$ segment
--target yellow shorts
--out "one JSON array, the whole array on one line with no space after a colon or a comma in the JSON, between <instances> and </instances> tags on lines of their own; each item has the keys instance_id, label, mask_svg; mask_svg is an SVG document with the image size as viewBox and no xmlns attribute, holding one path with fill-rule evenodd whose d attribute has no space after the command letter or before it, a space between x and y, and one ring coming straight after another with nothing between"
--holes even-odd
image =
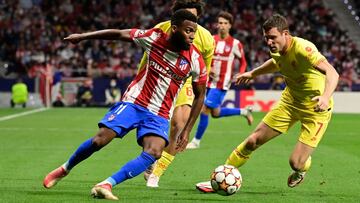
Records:
<instances>
[{"instance_id":1,"label":"yellow shorts","mask_svg":"<svg viewBox=\"0 0 360 203\"><path fill-rule=\"evenodd\" d=\"M181 106L183 105L187 105L192 106L193 100L194 100L194 96L193 92L192 85L191 83L186 82L180 91L176 101L175 107Z\"/></svg>"},{"instance_id":2,"label":"yellow shorts","mask_svg":"<svg viewBox=\"0 0 360 203\"><path fill-rule=\"evenodd\" d=\"M280 101L275 108L268 112L266 116L263 118L263 122L273 129L282 133L286 133L289 129L295 122L300 121L301 123L301 131L298 140L303 143L310 146L316 148L325 132L329 122L331 118L331 111L321 112L315 112L309 109L302 109L295 106L290 105Z\"/></svg>"}]
</instances>

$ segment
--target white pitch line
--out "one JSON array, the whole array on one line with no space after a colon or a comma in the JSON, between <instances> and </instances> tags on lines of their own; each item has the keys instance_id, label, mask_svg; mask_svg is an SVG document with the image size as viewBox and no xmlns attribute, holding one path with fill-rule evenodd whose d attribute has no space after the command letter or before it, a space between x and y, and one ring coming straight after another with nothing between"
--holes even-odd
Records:
<instances>
[{"instance_id":1,"label":"white pitch line","mask_svg":"<svg viewBox=\"0 0 360 203\"><path fill-rule=\"evenodd\" d=\"M41 109L36 109L24 112L11 115L7 116L0 117L0 122L3 121L8 120L22 116L23 116L39 112L44 111L50 109L48 108L39 108Z\"/></svg>"}]
</instances>

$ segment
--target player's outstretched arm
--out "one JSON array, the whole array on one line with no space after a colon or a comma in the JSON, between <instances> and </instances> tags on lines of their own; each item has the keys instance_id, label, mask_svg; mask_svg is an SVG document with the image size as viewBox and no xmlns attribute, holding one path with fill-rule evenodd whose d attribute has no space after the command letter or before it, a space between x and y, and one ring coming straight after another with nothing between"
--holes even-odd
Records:
<instances>
[{"instance_id":1,"label":"player's outstretched arm","mask_svg":"<svg viewBox=\"0 0 360 203\"><path fill-rule=\"evenodd\" d=\"M277 67L272 60L271 58L264 63L258 67L250 71L243 73L239 73L234 76L235 84L239 85L240 84L245 83L245 84L249 82L252 79L258 76L259 75L271 73L278 71L278 68Z\"/></svg>"},{"instance_id":2,"label":"player's outstretched arm","mask_svg":"<svg viewBox=\"0 0 360 203\"><path fill-rule=\"evenodd\" d=\"M205 96L206 84L199 84L193 83L193 90L195 97L192 106L189 118L183 129L177 137L177 145L176 150L181 151L183 151L188 143L190 133L195 123L195 122L199 115L204 101Z\"/></svg>"},{"instance_id":3,"label":"player's outstretched arm","mask_svg":"<svg viewBox=\"0 0 360 203\"><path fill-rule=\"evenodd\" d=\"M331 97L337 86L338 82L339 75L331 64L329 64L327 60L322 60L316 67L317 69L326 75L325 89L324 90L323 94L319 96L315 96L315 97L311 99L314 101L318 101L318 103L314 110L318 112L328 110L329 106L329 102Z\"/></svg>"},{"instance_id":4,"label":"player's outstretched arm","mask_svg":"<svg viewBox=\"0 0 360 203\"><path fill-rule=\"evenodd\" d=\"M93 39L112 40L132 41L132 39L130 36L130 29L119 30L117 29L104 29L106 30L101 30L97 31L84 33L78 34L72 34L67 37L64 38L64 41L66 41L76 44L83 40Z\"/></svg>"}]
</instances>

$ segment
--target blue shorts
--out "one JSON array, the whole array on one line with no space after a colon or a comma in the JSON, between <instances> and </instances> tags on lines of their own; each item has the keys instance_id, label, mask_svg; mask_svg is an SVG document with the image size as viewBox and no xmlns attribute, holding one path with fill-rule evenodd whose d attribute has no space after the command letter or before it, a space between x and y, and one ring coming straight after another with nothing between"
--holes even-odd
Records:
<instances>
[{"instance_id":1,"label":"blue shorts","mask_svg":"<svg viewBox=\"0 0 360 203\"><path fill-rule=\"evenodd\" d=\"M147 109L141 106L135 104L124 102L118 102L110 108L110 109L103 118L98 124L99 127L106 127L116 132L118 137L122 138L130 131L135 128L137 129L137 141L140 146L142 146L142 141L145 135L149 134L153 134L162 138L166 141L167 146L169 142L168 140L169 122L168 120L152 113Z\"/></svg>"},{"instance_id":2,"label":"blue shorts","mask_svg":"<svg viewBox=\"0 0 360 203\"><path fill-rule=\"evenodd\" d=\"M207 88L206 97L204 103L208 108L214 109L220 106L221 105L223 101L227 91L215 88Z\"/></svg>"}]
</instances>

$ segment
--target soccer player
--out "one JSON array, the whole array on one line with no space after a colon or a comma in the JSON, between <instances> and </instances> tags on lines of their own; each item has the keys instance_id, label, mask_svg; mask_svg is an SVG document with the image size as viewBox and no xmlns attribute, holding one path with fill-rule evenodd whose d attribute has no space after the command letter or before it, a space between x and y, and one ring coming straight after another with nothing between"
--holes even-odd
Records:
<instances>
[{"instance_id":1,"label":"soccer player","mask_svg":"<svg viewBox=\"0 0 360 203\"><path fill-rule=\"evenodd\" d=\"M207 89L206 98L200 115L200 119L195 136L187 146L187 149L195 149L200 147L200 141L204 134L209 122L209 118L208 114L211 113L212 118L219 118L229 116L237 116L241 115L245 117L249 125L252 125L253 119L250 107L245 109L235 108L220 108L227 91L231 85L235 60L236 57L240 61L239 73L244 73L247 65L244 53L243 46L240 41L232 37L229 32L233 23L233 17L229 12L221 11L217 17L217 24L218 34L213 36L216 44L212 62L211 71L209 75L209 79L207 85Z\"/></svg>"},{"instance_id":2,"label":"soccer player","mask_svg":"<svg viewBox=\"0 0 360 203\"><path fill-rule=\"evenodd\" d=\"M253 70L236 76L236 84L246 83L259 75L279 71L284 77L287 85L283 92L280 100L276 106L267 114L253 132L231 153L225 163L237 167L242 166L250 157L253 151L270 140L288 131L295 122L300 121L301 128L298 140L292 153L289 160L290 165L293 171L288 178L287 183L289 187L294 187L301 183L310 167L311 163L311 155L323 136L330 120L332 112L333 102L332 95L337 85L339 75L334 68L318 50L313 43L299 37L292 36L289 32L287 20L282 16L278 14L274 14L262 26L264 37L267 45L270 49L271 58L261 65ZM198 189L204 192L213 192L209 182L203 182L196 185Z\"/></svg>"},{"instance_id":3,"label":"soccer player","mask_svg":"<svg viewBox=\"0 0 360 203\"><path fill-rule=\"evenodd\" d=\"M28 99L28 89L26 84L24 83L23 82L21 78L19 78L16 83L12 86L12 93L10 103L12 108L13 108L18 104L22 105L23 109L24 108L26 107L26 103Z\"/></svg>"},{"instance_id":4,"label":"soccer player","mask_svg":"<svg viewBox=\"0 0 360 203\"><path fill-rule=\"evenodd\" d=\"M176 137L179 133L184 128L185 124L189 117L192 104L194 97L190 77L181 90L176 101L174 113L171 121L169 145L165 149L162 154L160 159L144 173L144 177L147 181L147 186L152 187L158 187L159 178L173 161L178 151L176 148ZM201 26L199 24L198 26L193 43L195 47L199 50L203 58L208 71L210 70L211 62L214 49L214 40L210 32ZM198 17L201 15L204 9L204 4L202 0L175 0L172 6L172 12L175 12L180 9L185 9L191 12ZM170 21L164 21L155 26L167 33L170 33ZM143 57L141 65L147 60Z\"/></svg>"},{"instance_id":5,"label":"soccer player","mask_svg":"<svg viewBox=\"0 0 360 203\"><path fill-rule=\"evenodd\" d=\"M126 90L121 102L114 105L98 124L99 130L95 136L82 143L69 160L46 176L43 182L44 187L50 188L69 173L72 168L106 145L116 137L122 138L132 129L137 128L137 142L143 149L142 153L134 159L126 163L121 169L105 180L95 185L91 191L93 197L115 200L119 199L112 192L112 187L143 172L161 156L161 152L168 143L169 120L172 114L173 104L178 93L188 77L192 76L192 81L195 97L189 118L177 139L177 147L181 150L185 149L190 132L199 114L205 95L207 72L201 55L192 44L197 27L197 18L190 11L180 10L171 15L171 31L169 35L156 28L148 30L129 29L123 30L110 29L80 34L73 34L63 39L72 43L77 43L83 40L98 39L132 41L144 48L148 58L147 62Z\"/></svg>"}]
</instances>

